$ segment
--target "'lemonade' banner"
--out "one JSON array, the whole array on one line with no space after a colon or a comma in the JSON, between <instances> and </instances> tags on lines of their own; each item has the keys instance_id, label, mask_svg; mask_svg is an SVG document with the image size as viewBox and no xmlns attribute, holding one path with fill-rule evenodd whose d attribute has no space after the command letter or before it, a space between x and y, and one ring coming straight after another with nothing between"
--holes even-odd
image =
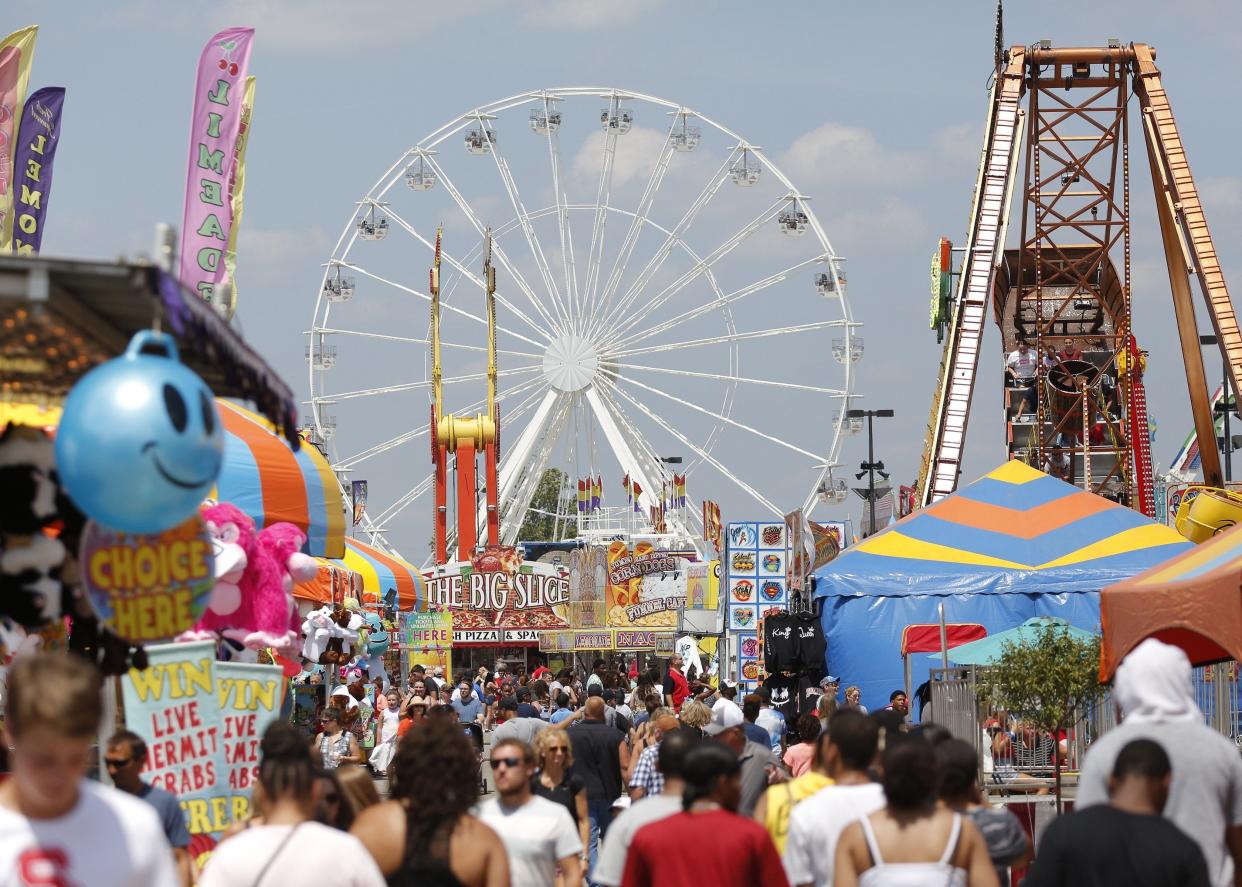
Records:
<instances>
[{"instance_id":1,"label":"'lemonade' banner","mask_svg":"<svg viewBox=\"0 0 1242 887\"><path fill-rule=\"evenodd\" d=\"M46 87L35 91L25 103L15 150L15 169L13 185L16 218L12 241L14 251L19 254L37 254L40 249L46 212L50 197L54 159L59 140L62 110L66 89L59 87Z\"/></svg>"},{"instance_id":2,"label":"'lemonade' banner","mask_svg":"<svg viewBox=\"0 0 1242 887\"><path fill-rule=\"evenodd\" d=\"M238 299L238 290L236 278L236 252L238 235L244 209L245 163L254 99L256 77L247 76L245 83L239 129L229 187L230 209L232 219L224 259L227 277L231 285L226 303L220 306L226 319L231 319L235 311Z\"/></svg>"},{"instance_id":3,"label":"'lemonade' banner","mask_svg":"<svg viewBox=\"0 0 1242 887\"><path fill-rule=\"evenodd\" d=\"M225 278L226 266L223 260L233 224L233 209L226 200L241 123L245 81L254 29L250 28L230 28L216 34L207 44L200 58L195 86L182 234L180 277L182 284L216 306L217 289Z\"/></svg>"},{"instance_id":4,"label":"'lemonade' banner","mask_svg":"<svg viewBox=\"0 0 1242 887\"><path fill-rule=\"evenodd\" d=\"M14 199L14 161L19 122L28 84L31 63L37 35L37 25L13 32L0 43L0 252L10 252L13 229Z\"/></svg>"}]
</instances>

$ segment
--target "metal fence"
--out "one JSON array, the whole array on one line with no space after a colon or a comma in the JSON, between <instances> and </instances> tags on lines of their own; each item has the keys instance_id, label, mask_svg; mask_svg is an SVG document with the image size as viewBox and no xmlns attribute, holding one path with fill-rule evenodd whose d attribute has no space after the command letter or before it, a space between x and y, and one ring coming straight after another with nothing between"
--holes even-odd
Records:
<instances>
[{"instance_id":1,"label":"metal fence","mask_svg":"<svg viewBox=\"0 0 1242 887\"><path fill-rule=\"evenodd\" d=\"M1049 736L1040 737L1032 731L1015 730L1008 754L994 755L987 726L1002 712L984 709L979 701L978 684L986 678L987 667L932 668L930 709L923 718L942 725L956 737L970 742L979 752L982 767L990 757L992 772L1005 767L1034 777L1045 778L1053 774L1055 744ZM1207 724L1242 747L1242 706L1239 699L1239 664L1232 661L1193 669L1192 682L1197 702ZM1117 724L1117 712L1109 690L1080 717L1067 734L1063 770L1077 771L1091 743Z\"/></svg>"}]
</instances>

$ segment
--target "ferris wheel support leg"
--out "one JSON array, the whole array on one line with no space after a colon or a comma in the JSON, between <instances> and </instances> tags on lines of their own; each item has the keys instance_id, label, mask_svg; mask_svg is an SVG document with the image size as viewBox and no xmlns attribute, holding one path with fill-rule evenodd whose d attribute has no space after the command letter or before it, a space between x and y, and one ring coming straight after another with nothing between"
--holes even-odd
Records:
<instances>
[{"instance_id":1,"label":"ferris wheel support leg","mask_svg":"<svg viewBox=\"0 0 1242 887\"><path fill-rule=\"evenodd\" d=\"M490 442L485 445L486 499L486 519L488 546L494 546L499 545L499 508L497 494L498 489L497 462L497 447L495 442Z\"/></svg>"},{"instance_id":2,"label":"ferris wheel support leg","mask_svg":"<svg viewBox=\"0 0 1242 887\"><path fill-rule=\"evenodd\" d=\"M448 456L445 446L436 444L435 476L435 556L437 565L447 563L447 466Z\"/></svg>"},{"instance_id":3,"label":"ferris wheel support leg","mask_svg":"<svg viewBox=\"0 0 1242 887\"><path fill-rule=\"evenodd\" d=\"M457 543L459 560L466 561L473 555L477 542L477 528L475 511L476 491L476 462L473 441L460 441L457 446L457 467L456 474L458 509L457 524Z\"/></svg>"}]
</instances>

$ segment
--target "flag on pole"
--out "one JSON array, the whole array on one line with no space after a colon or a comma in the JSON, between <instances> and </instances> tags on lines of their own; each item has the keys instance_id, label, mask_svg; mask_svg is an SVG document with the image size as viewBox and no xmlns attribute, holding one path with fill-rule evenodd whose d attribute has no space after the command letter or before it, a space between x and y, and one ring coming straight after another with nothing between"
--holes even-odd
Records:
<instances>
[{"instance_id":1,"label":"flag on pole","mask_svg":"<svg viewBox=\"0 0 1242 887\"><path fill-rule=\"evenodd\" d=\"M602 477L597 476L594 480L591 487L590 510L594 511L600 509L602 504L602 492L603 486Z\"/></svg>"},{"instance_id":2,"label":"flag on pole","mask_svg":"<svg viewBox=\"0 0 1242 887\"><path fill-rule=\"evenodd\" d=\"M674 495L675 507L682 508L686 507L686 475L674 475Z\"/></svg>"},{"instance_id":3,"label":"flag on pole","mask_svg":"<svg viewBox=\"0 0 1242 887\"><path fill-rule=\"evenodd\" d=\"M59 87L45 87L34 92L24 104L15 153L13 190L15 197L14 211L16 218L13 234L13 249L18 254L37 254L40 249L46 212L49 201L54 160L60 132L60 120L66 89Z\"/></svg>"},{"instance_id":4,"label":"flag on pole","mask_svg":"<svg viewBox=\"0 0 1242 887\"><path fill-rule=\"evenodd\" d=\"M247 69L254 28L229 28L214 35L203 48L196 76L190 139L179 273L180 283L196 292L223 314L225 306L220 305L218 289L227 276L223 259L231 234L234 211L227 201L241 123Z\"/></svg>"},{"instance_id":5,"label":"flag on pole","mask_svg":"<svg viewBox=\"0 0 1242 887\"><path fill-rule=\"evenodd\" d=\"M627 504L633 501L633 497L630 476L627 471L623 479L623 486L627 495Z\"/></svg>"},{"instance_id":6,"label":"flag on pole","mask_svg":"<svg viewBox=\"0 0 1242 887\"><path fill-rule=\"evenodd\" d=\"M11 252L14 229L14 188L17 177L14 168L19 124L26 95L31 64L38 30L36 25L13 32L0 42L0 253Z\"/></svg>"},{"instance_id":7,"label":"flag on pole","mask_svg":"<svg viewBox=\"0 0 1242 887\"><path fill-rule=\"evenodd\" d=\"M587 510L587 481L580 479L577 482L577 511L584 514Z\"/></svg>"},{"instance_id":8,"label":"flag on pole","mask_svg":"<svg viewBox=\"0 0 1242 887\"><path fill-rule=\"evenodd\" d=\"M238 294L236 275L236 254L237 240L244 208L245 158L251 122L256 80L255 76L247 76L242 101L240 125L233 160L233 167L229 182L230 211L232 220L224 260L229 288L227 302L220 307L226 319L231 319L236 309Z\"/></svg>"},{"instance_id":9,"label":"flag on pole","mask_svg":"<svg viewBox=\"0 0 1242 887\"><path fill-rule=\"evenodd\" d=\"M635 512L641 514L641 508L639 500L642 494L642 488L636 479L631 482L633 503Z\"/></svg>"},{"instance_id":10,"label":"flag on pole","mask_svg":"<svg viewBox=\"0 0 1242 887\"><path fill-rule=\"evenodd\" d=\"M722 528L720 509L718 504L709 500L704 500L702 505L703 533L704 541L711 542L719 553L721 548Z\"/></svg>"}]
</instances>

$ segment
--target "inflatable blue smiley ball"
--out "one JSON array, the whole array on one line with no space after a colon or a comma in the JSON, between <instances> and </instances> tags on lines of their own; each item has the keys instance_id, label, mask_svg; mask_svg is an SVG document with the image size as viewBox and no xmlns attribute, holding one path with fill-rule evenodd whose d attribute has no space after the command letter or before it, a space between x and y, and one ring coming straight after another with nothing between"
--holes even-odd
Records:
<instances>
[{"instance_id":1,"label":"inflatable blue smiley ball","mask_svg":"<svg viewBox=\"0 0 1242 887\"><path fill-rule=\"evenodd\" d=\"M123 355L97 367L78 380L65 401L55 445L58 472L65 491L84 514L107 527L129 533L156 533L179 525L193 515L214 484L222 464L223 434L213 395L204 382L180 362L175 342L166 334L144 331L135 335Z\"/></svg>"}]
</instances>

